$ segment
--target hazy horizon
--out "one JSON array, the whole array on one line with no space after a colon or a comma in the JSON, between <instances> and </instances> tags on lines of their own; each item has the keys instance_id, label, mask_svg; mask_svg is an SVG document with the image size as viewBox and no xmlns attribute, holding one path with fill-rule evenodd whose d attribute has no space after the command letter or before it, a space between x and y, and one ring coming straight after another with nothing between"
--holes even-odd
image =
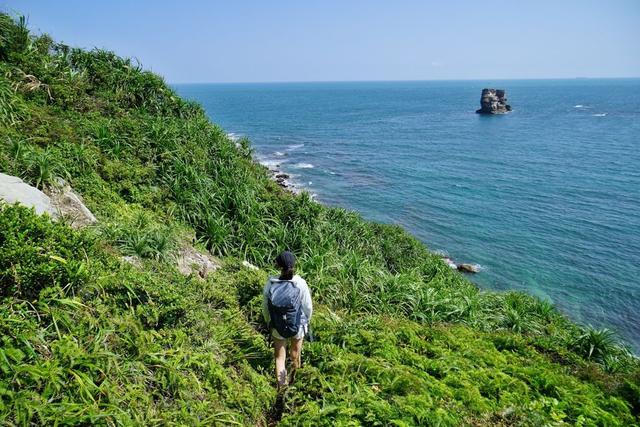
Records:
<instances>
[{"instance_id":1,"label":"hazy horizon","mask_svg":"<svg viewBox=\"0 0 640 427\"><path fill-rule=\"evenodd\" d=\"M4 0L2 11L26 15L32 32L50 34L55 40L77 47L106 49L138 60L143 67L159 74L172 84L205 83L280 83L307 82L507 80L598 78L640 78L640 53L634 41L640 40L640 1L618 0L607 2L569 0L561 2L546 0L524 3L490 0L481 3L463 0L447 3L407 0L394 3L379 1L345 3L336 1L298 3L291 1L272 3L253 1L234 3L194 0L187 2L131 2L116 0L105 4L75 0L52 2L41 0Z\"/></svg>"}]
</instances>

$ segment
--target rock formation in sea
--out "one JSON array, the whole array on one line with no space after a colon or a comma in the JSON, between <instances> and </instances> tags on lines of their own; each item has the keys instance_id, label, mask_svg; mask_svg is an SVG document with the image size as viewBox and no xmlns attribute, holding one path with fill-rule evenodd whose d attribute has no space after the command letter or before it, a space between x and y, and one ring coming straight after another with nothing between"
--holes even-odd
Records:
<instances>
[{"instance_id":1,"label":"rock formation in sea","mask_svg":"<svg viewBox=\"0 0 640 427\"><path fill-rule=\"evenodd\" d=\"M482 90L481 99L481 108L475 112L479 114L503 114L511 111L511 106L507 102L506 94L505 90L501 89L486 88Z\"/></svg>"}]
</instances>

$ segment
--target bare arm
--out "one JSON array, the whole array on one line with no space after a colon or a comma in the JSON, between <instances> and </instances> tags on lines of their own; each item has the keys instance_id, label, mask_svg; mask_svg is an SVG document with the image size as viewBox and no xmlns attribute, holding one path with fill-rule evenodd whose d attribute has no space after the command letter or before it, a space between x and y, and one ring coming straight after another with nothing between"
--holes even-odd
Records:
<instances>
[{"instance_id":1,"label":"bare arm","mask_svg":"<svg viewBox=\"0 0 640 427\"><path fill-rule=\"evenodd\" d=\"M306 316L310 322L312 315L313 311L313 307L311 295L309 288L305 280L301 278L299 282L300 289L302 290L302 299L301 303L302 309Z\"/></svg>"},{"instance_id":2,"label":"bare arm","mask_svg":"<svg viewBox=\"0 0 640 427\"><path fill-rule=\"evenodd\" d=\"M262 306L263 316L266 324L269 325L271 320L270 318L270 314L268 308L268 296L269 288L271 283L269 279L268 279L263 289L263 301Z\"/></svg>"}]
</instances>

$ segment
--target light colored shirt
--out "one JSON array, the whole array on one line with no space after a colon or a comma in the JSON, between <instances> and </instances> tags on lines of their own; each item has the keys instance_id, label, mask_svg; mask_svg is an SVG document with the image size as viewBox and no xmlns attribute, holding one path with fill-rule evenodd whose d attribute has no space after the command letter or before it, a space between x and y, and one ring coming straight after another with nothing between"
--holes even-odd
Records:
<instances>
[{"instance_id":1,"label":"light colored shirt","mask_svg":"<svg viewBox=\"0 0 640 427\"><path fill-rule=\"evenodd\" d=\"M304 324L308 323L311 319L313 309L311 296L309 288L305 280L298 275L295 275L290 281L301 290L301 309L304 314L303 319ZM288 280L281 280L276 276L270 276L266 283L263 290L263 303L262 307L263 311L263 315L266 323L269 324L271 319L268 308L268 302L269 290L272 285L281 282Z\"/></svg>"}]
</instances>

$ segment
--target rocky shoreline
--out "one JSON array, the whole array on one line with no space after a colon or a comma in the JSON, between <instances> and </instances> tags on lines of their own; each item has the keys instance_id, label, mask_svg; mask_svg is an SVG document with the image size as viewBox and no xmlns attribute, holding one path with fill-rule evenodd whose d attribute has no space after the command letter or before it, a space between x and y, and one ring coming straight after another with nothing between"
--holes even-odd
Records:
<instances>
[{"instance_id":1,"label":"rocky shoreline","mask_svg":"<svg viewBox=\"0 0 640 427\"><path fill-rule=\"evenodd\" d=\"M292 188L294 186L293 185L289 183L288 179L290 179L290 175L286 173L279 171L275 170L277 171L271 171L275 174L274 175L273 177L277 184L286 189Z\"/></svg>"},{"instance_id":2,"label":"rocky shoreline","mask_svg":"<svg viewBox=\"0 0 640 427\"><path fill-rule=\"evenodd\" d=\"M279 185L283 189L294 194L299 194L302 190L297 185L292 182L292 175L282 170L280 162L274 165L270 163L260 160L260 158L254 156L254 161L259 164L267 170L271 179ZM227 137L239 148L240 146L238 141L240 137L234 133L227 133Z\"/></svg>"},{"instance_id":3,"label":"rocky shoreline","mask_svg":"<svg viewBox=\"0 0 640 427\"><path fill-rule=\"evenodd\" d=\"M286 191L295 194L300 194L303 190L297 185L292 181L292 175L284 171L280 168L280 164L277 164L273 167L260 163L264 167L266 168L269 174L271 179L282 188Z\"/></svg>"}]
</instances>

